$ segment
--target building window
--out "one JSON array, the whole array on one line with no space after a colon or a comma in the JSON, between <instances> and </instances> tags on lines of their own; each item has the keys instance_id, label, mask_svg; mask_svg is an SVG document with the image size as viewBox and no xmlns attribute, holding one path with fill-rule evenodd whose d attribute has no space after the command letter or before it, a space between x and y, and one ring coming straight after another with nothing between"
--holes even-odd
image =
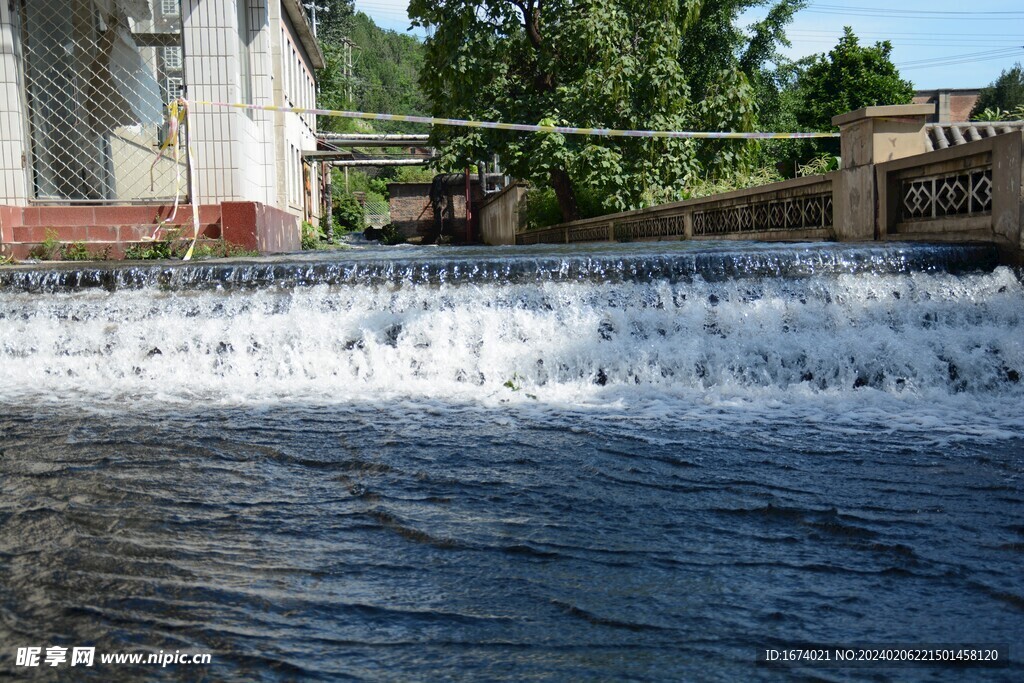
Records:
<instances>
[{"instance_id":1,"label":"building window","mask_svg":"<svg viewBox=\"0 0 1024 683\"><path fill-rule=\"evenodd\" d=\"M168 101L179 99L184 96L184 92L183 79L180 77L169 77L166 79L167 97Z\"/></svg>"},{"instance_id":2,"label":"building window","mask_svg":"<svg viewBox=\"0 0 1024 683\"><path fill-rule=\"evenodd\" d=\"M174 46L176 47L167 47L163 49L164 66L165 70L180 70L182 67L182 52L181 47Z\"/></svg>"},{"instance_id":3,"label":"building window","mask_svg":"<svg viewBox=\"0 0 1024 683\"><path fill-rule=\"evenodd\" d=\"M249 104L253 103L250 48L253 36L251 28L249 0L237 0L238 19L239 55L240 77L240 98L242 103ZM245 110L251 118L252 110Z\"/></svg>"},{"instance_id":4,"label":"building window","mask_svg":"<svg viewBox=\"0 0 1024 683\"><path fill-rule=\"evenodd\" d=\"M161 11L164 16L178 16L180 13L180 5L179 7L180 0L161 0Z\"/></svg>"}]
</instances>

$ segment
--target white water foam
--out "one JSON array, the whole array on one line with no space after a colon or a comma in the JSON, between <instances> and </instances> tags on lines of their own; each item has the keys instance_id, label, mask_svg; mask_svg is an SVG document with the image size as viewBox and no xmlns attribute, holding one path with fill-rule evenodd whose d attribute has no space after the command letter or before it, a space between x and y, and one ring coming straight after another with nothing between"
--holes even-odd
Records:
<instances>
[{"instance_id":1,"label":"white water foam","mask_svg":"<svg viewBox=\"0 0 1024 683\"><path fill-rule=\"evenodd\" d=\"M1024 289L1011 271L999 268L994 273L956 276L946 274L852 275L667 283L549 282L536 284L370 285L225 292L97 291L57 294L0 293L0 401L38 401L109 406L171 402L222 403L436 401L508 407L517 411L601 409L605 414L689 422L708 428L798 420L856 437L890 428L944 438L1009 438L1023 434L1019 406L1024 393Z\"/></svg>"}]
</instances>

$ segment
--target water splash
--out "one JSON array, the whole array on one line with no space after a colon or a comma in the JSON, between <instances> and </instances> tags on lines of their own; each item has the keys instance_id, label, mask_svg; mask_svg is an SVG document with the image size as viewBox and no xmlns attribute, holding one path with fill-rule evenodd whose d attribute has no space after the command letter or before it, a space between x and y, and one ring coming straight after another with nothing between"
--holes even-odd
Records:
<instances>
[{"instance_id":1,"label":"water splash","mask_svg":"<svg viewBox=\"0 0 1024 683\"><path fill-rule=\"evenodd\" d=\"M790 396L871 390L893 396L1019 393L1024 356L1020 333L1024 312L1022 285L1007 268L959 275L970 263L988 265L989 250L970 247L762 248L568 256L547 254L463 261L422 257L419 251L399 259L374 258L203 266L105 269L118 286L65 291L68 281L86 282L89 271L67 271L65 281L37 270L34 289L57 290L45 295L8 289L0 295L0 394L148 399L275 400L283 397L343 401L391 397L456 397L463 400L523 400L603 403L658 394L692 402L695 397L744 395L777 400ZM179 279L133 288L121 285L169 272Z\"/></svg>"}]
</instances>

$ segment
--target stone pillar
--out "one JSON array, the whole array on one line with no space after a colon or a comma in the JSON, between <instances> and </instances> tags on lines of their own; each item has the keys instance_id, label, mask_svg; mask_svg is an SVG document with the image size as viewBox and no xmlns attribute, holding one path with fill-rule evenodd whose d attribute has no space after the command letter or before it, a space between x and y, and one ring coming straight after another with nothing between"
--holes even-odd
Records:
<instances>
[{"instance_id":1,"label":"stone pillar","mask_svg":"<svg viewBox=\"0 0 1024 683\"><path fill-rule=\"evenodd\" d=\"M993 200L992 207L993 230L1000 245L1004 243L1011 245L1006 254L1007 260L1017 265L1024 264L1024 131L1007 136L1008 140L1002 144L993 146L992 157Z\"/></svg>"},{"instance_id":2,"label":"stone pillar","mask_svg":"<svg viewBox=\"0 0 1024 683\"><path fill-rule=\"evenodd\" d=\"M937 94L937 122L948 122L952 121L951 92L948 90L939 90Z\"/></svg>"},{"instance_id":3,"label":"stone pillar","mask_svg":"<svg viewBox=\"0 0 1024 683\"><path fill-rule=\"evenodd\" d=\"M840 128L842 169L834 185L834 228L839 241L853 241L872 240L878 237L874 164L921 154L927 152L925 124L927 117L936 111L933 104L912 105L872 106L834 117L831 122Z\"/></svg>"}]
</instances>

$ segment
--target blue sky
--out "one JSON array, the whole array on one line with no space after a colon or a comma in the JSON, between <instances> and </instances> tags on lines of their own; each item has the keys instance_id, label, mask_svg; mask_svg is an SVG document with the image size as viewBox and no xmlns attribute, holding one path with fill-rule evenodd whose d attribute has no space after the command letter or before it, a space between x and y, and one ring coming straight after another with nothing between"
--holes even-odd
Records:
<instances>
[{"instance_id":1,"label":"blue sky","mask_svg":"<svg viewBox=\"0 0 1024 683\"><path fill-rule=\"evenodd\" d=\"M958 0L815 0L798 15L787 31L794 46L784 52L792 58L827 51L836 43L844 25L851 25L863 44L888 39L894 44L893 59L903 75L921 89L983 87L997 78L1001 71L1019 61L1024 63L1024 3L1019 0L979 0L970 4ZM369 14L379 26L402 32L408 31L407 0L355 0L356 9ZM751 22L764 15L764 9L748 13Z\"/></svg>"}]
</instances>

